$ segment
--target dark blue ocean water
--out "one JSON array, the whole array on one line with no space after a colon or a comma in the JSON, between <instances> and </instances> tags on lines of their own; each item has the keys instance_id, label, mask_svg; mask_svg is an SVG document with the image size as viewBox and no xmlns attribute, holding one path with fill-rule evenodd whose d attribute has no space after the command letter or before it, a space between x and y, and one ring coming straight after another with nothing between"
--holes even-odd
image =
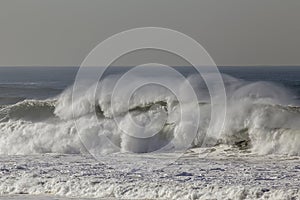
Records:
<instances>
[{"instance_id":1,"label":"dark blue ocean water","mask_svg":"<svg viewBox=\"0 0 300 200\"><path fill-rule=\"evenodd\" d=\"M0 104L8 104L23 100L24 99L44 99L54 97L58 95L66 88L72 85L75 79L78 67L0 67ZM257 67L219 67L220 72L231 76L249 81L268 81L277 83L286 87L293 91L299 99L300 93L300 67ZM110 74L123 73L130 69L129 67L110 67L106 74ZM178 67L174 68L186 76L195 72L194 68L190 67Z\"/></svg>"}]
</instances>

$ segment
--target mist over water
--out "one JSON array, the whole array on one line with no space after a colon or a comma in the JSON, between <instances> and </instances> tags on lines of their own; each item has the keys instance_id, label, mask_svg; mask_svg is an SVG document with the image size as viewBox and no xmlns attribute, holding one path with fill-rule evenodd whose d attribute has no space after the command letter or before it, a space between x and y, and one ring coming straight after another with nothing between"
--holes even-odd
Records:
<instances>
[{"instance_id":1,"label":"mist over water","mask_svg":"<svg viewBox=\"0 0 300 200\"><path fill-rule=\"evenodd\" d=\"M186 95L186 83L190 84L194 90L197 97L197 102L189 102L179 103L175 95L167 88L157 85L148 85L140 88L132 95L129 105L125 104L122 98L125 94L118 92L114 99L113 108L111 99L114 86L122 75L121 70L117 68L107 73L97 86L93 85L90 89L80 91L72 105L72 85L76 69L66 69L59 76L43 78L44 82L39 82L39 75L47 72L33 72L30 78L23 77L23 82L19 83L15 80L11 80L0 77L0 87L12 88L10 93L3 89L1 95L2 105L0 109L0 154L29 154L52 153L87 153L87 148L82 144L88 144L89 150L95 153L130 152L141 153L151 152L162 149L167 152L185 148L188 142L192 141L190 147L217 146L225 143L233 148L246 149L254 153L263 154L281 154L300 155L300 128L299 124L300 116L298 79L300 71L293 68L283 74L280 69L264 71L235 68L221 68L223 78L227 95L227 107L221 104L211 105L209 93L203 79L191 69L182 67L177 69L187 78L181 84L176 84L180 93ZM214 123L220 123L220 119L212 122L212 129L208 130L211 114L211 106L221 112L226 108L226 117L223 130L214 130ZM176 81L171 77L162 76L158 78L171 83ZM193 125L199 123L196 137L192 136ZM182 121L181 116L182 110L189 114L186 121ZM200 121L195 121L197 113L200 109ZM133 77L136 81L150 77ZM17 87L23 87L23 92L18 92ZM122 85L125 92L128 85ZM144 139L140 136L148 136ZM97 92L94 94L95 87Z\"/></svg>"}]
</instances>

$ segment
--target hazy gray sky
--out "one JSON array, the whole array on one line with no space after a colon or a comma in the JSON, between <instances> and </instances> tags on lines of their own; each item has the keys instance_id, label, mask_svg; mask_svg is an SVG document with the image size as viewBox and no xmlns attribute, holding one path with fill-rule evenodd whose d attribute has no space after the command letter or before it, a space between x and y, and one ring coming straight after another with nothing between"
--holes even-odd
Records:
<instances>
[{"instance_id":1,"label":"hazy gray sky","mask_svg":"<svg viewBox=\"0 0 300 200\"><path fill-rule=\"evenodd\" d=\"M175 29L192 37L202 44L213 58L217 65L300 65L300 0L295 0L0 0L0 66L12 66L21 65L30 66L34 65L43 66L75 66L80 64L88 53L99 43L113 34L132 28L148 26L155 26ZM131 59L125 59L121 64L130 65L138 59L144 59L148 55L144 53ZM166 54L161 59L167 62L174 58ZM173 63L178 64L175 58Z\"/></svg>"}]
</instances>

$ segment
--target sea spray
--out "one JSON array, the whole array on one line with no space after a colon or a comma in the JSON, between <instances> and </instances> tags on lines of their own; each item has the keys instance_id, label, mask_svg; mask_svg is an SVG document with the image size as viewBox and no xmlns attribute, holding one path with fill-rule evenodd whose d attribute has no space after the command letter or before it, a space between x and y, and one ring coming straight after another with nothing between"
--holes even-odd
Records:
<instances>
[{"instance_id":1,"label":"sea spray","mask_svg":"<svg viewBox=\"0 0 300 200\"><path fill-rule=\"evenodd\" d=\"M27 100L8 106L2 106L0 110L0 154L75 153L88 153L84 145L88 144L91 150L98 153L127 152L145 153L161 149L167 144L171 144L173 148L185 148L186 142L190 140L190 129L193 124L194 106L200 106L200 118L197 137L191 139L193 141L188 147L196 147L217 145L223 143L235 147L248 149L260 154L285 154L300 155L299 147L300 137L299 131L300 109L292 93L282 86L266 82L249 82L231 77L227 75L223 75L227 96L227 105L211 105L210 101L210 95L204 82L201 77L194 75L187 78L196 93L198 100L197 105L188 102L180 103L174 94L167 89L156 85L149 85L142 88L133 95L129 106L125 105L121 97L116 107L111 108L111 97L114 85L120 76L106 76L98 85L91 86L89 90L82 90L80 96L73 99L73 87L68 88L55 100ZM218 120L211 122L212 128L208 130L211 114L211 106L215 106L216 109L226 109L226 119L222 132L214 131L214 123L222 123ZM132 129L130 122L133 118L139 125L146 125L152 122L151 128L157 131L156 135L143 139L134 137L143 133L147 134L148 129ZM181 109L188 110L190 118L184 122L180 120ZM178 85L180 92L185 92L185 84ZM116 116L122 122L120 127L115 120ZM129 134L124 135L124 128ZM164 112L168 117L163 117ZM108 138L110 142L102 138ZM73 119L77 121L76 126Z\"/></svg>"}]
</instances>

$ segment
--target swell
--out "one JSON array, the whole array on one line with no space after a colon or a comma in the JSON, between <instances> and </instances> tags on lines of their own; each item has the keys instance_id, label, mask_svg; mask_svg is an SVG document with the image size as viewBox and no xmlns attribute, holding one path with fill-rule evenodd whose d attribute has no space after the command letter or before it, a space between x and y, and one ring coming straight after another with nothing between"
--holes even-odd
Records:
<instances>
[{"instance_id":1,"label":"swell","mask_svg":"<svg viewBox=\"0 0 300 200\"><path fill-rule=\"evenodd\" d=\"M0 112L0 122L6 122L10 120L17 120L36 121L34 122L47 120L48 118L55 117L54 110L55 112L55 101L53 100L25 100L15 104L6 106L2 106Z\"/></svg>"}]
</instances>

